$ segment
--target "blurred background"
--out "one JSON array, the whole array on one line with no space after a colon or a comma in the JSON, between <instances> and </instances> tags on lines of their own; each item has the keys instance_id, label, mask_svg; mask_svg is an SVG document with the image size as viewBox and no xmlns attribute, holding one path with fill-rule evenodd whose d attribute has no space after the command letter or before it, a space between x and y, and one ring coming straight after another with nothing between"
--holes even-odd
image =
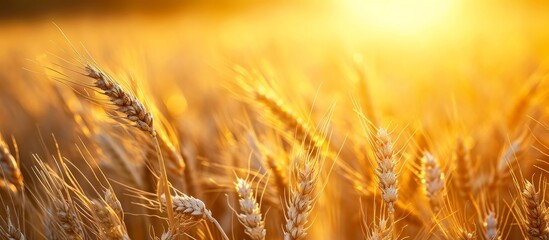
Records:
<instances>
[{"instance_id":1,"label":"blurred background","mask_svg":"<svg viewBox=\"0 0 549 240\"><path fill-rule=\"evenodd\" d=\"M374 105L385 120L399 119L406 124L416 121L443 125L457 113L465 126L491 122L502 118L501 108L510 108L513 103L508 94L526 88L529 81L546 74L549 54L549 5L543 1L392 0L292 1L153 1L68 1L64 0L24 1L9 0L0 2L0 65L9 71L0 71L0 81L13 88L17 84L27 86L27 81L45 80L36 62L51 59L56 53L65 58L68 47L63 32L73 44L84 46L91 56L107 69L132 75L142 82L150 82L149 90L177 114L183 114L188 103L197 106L208 96L205 92L219 96L220 81L230 78L223 70L236 64L251 67L270 65L283 89L291 89L287 96L320 94L320 106L340 100L349 102L349 89L355 89L359 82L352 70L357 62L364 70ZM23 100L23 105L40 104L41 98ZM21 106L7 104L7 112L18 112ZM187 102L176 101L182 93ZM180 86L182 92L176 91L172 84Z\"/></svg>"},{"instance_id":2,"label":"blurred background","mask_svg":"<svg viewBox=\"0 0 549 240\"><path fill-rule=\"evenodd\" d=\"M428 90L432 98L452 96L448 91L476 94L488 91L492 94L502 94L503 88L513 89L545 65L549 49L549 5L543 1L513 1L403 0L282 1L174 1L170 0L150 1L129 1L5 0L0 3L0 52L2 59L12 65L14 60L26 64L24 59L31 59L52 49L52 42L63 43L64 39L53 23L57 24L73 41L82 43L95 57L104 56L106 52L119 57L128 52L150 71L150 77L179 79L210 78L216 76L215 67L221 64L267 61L286 71L297 70L309 79L320 82L342 81L342 66L352 62L358 55L368 68L373 88L392 89L391 93L373 93L373 97L380 99L377 104L394 104L394 101L384 101L403 94L417 100L414 104L431 101L423 96ZM468 89L471 82L482 91L473 93ZM177 69L188 70L177 73L168 74L175 64ZM507 82L504 87L493 82Z\"/></svg>"}]
</instances>

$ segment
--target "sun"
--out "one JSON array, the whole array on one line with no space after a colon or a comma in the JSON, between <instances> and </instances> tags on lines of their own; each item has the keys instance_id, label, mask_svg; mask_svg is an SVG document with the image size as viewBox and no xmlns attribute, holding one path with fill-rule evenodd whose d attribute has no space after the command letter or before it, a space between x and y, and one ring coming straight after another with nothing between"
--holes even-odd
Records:
<instances>
[{"instance_id":1,"label":"sun","mask_svg":"<svg viewBox=\"0 0 549 240\"><path fill-rule=\"evenodd\" d=\"M374 30L407 35L421 33L449 20L451 15L455 9L456 5L454 0L346 0L342 2L344 11L348 20L356 22L358 21L360 25L369 29Z\"/></svg>"}]
</instances>

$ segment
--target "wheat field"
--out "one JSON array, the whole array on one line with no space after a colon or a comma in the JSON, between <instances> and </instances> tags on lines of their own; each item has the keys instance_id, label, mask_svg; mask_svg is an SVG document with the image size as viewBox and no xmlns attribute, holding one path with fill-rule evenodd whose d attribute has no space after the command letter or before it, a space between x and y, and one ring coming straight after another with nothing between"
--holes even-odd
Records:
<instances>
[{"instance_id":1,"label":"wheat field","mask_svg":"<svg viewBox=\"0 0 549 240\"><path fill-rule=\"evenodd\" d=\"M35 16L0 15L0 231L1 239L255 239L549 239L547 177L549 173L549 64L549 5L534 1L407 1L346 0L321 2L219 3L212 2L152 13L96 10L71 13L67 10Z\"/></svg>"}]
</instances>

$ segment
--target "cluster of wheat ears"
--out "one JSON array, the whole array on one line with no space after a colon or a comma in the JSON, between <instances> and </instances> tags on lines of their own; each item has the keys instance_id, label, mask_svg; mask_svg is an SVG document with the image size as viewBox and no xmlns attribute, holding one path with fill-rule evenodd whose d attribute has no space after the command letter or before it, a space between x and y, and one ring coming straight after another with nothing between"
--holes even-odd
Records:
<instances>
[{"instance_id":1,"label":"cluster of wheat ears","mask_svg":"<svg viewBox=\"0 0 549 240\"><path fill-rule=\"evenodd\" d=\"M543 94L543 77L533 78L514 98L513 107L497 123L480 125L475 129L461 129L458 124L447 123L445 129L436 124L393 124L399 119L381 120L383 112L375 107L359 63L355 67L359 91L349 93L350 107L339 113L341 108L320 96L303 94L285 98L269 68L264 66L246 67L235 65L218 69L223 75L217 83L223 90L206 97L194 107L169 104L161 101L131 76L120 76L100 65L82 48L76 47L69 43L61 54L50 54L31 63L39 69L25 72L43 80L25 88L32 92L22 97L39 99L39 107L23 106L25 101L8 101L4 103L19 106L13 116L2 116L0 147L0 193L2 204L0 224L2 239L323 239L549 239L548 213L546 207L547 168L545 140L548 130L543 119ZM27 152L26 142L8 127L24 114L38 123L52 124L52 133L35 128L35 137L41 145L43 152ZM311 105L311 112L300 111L298 98ZM169 108L190 108L181 115L173 116ZM32 118L37 110L47 112L47 119ZM14 93L20 91L19 84L11 84ZM20 120L29 129L35 124Z\"/></svg>"}]
</instances>

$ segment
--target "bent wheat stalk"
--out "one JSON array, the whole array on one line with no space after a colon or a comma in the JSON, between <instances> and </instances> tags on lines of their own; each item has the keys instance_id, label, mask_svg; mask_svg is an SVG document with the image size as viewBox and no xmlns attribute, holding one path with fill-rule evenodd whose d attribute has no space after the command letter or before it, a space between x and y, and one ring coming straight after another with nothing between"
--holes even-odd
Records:
<instances>
[{"instance_id":1,"label":"bent wheat stalk","mask_svg":"<svg viewBox=\"0 0 549 240\"><path fill-rule=\"evenodd\" d=\"M157 188L157 196L159 199L162 191L167 195L166 200L169 206L171 203L171 198L169 182L167 176L166 166L161 150L157 133L153 125L153 119L152 115L138 99L120 86L112 77L91 64L87 64L85 68L88 73L87 76L95 80L94 86L102 90L102 94L108 97L112 103L118 108L114 109L121 114L125 114L127 120L135 123L134 126L139 129L150 134L154 140L160 164L160 177ZM168 217L170 224L173 224L174 218L174 214L172 209L168 207Z\"/></svg>"}]
</instances>

